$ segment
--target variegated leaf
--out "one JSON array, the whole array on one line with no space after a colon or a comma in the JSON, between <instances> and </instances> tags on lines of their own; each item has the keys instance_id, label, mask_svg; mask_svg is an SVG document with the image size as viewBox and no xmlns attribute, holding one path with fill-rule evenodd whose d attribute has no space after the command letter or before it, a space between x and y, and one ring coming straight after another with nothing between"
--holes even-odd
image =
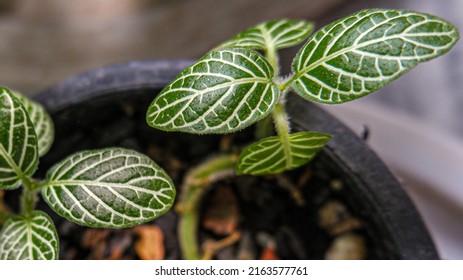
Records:
<instances>
[{"instance_id":1,"label":"variegated leaf","mask_svg":"<svg viewBox=\"0 0 463 280\"><path fill-rule=\"evenodd\" d=\"M277 136L265 138L245 148L240 156L237 169L237 174L246 174L257 175L274 174L293 169L308 163L325 144L331 139L330 135L317 132L298 132L300 133L289 134L287 139Z\"/></svg>"},{"instance_id":2,"label":"variegated leaf","mask_svg":"<svg viewBox=\"0 0 463 280\"><path fill-rule=\"evenodd\" d=\"M381 10L376 9L362 11L337 21L321 29L307 42L299 52L293 62L293 70L296 74L292 85L298 94L307 99L323 103L343 103L366 95L377 90L400 76L421 62L427 61L445 53L457 42L459 36L455 27L447 21L430 15L409 11Z\"/></svg>"},{"instance_id":3,"label":"variegated leaf","mask_svg":"<svg viewBox=\"0 0 463 280\"><path fill-rule=\"evenodd\" d=\"M279 19L279 20L264 22L253 27L238 34L218 47L218 49L225 48L244 48L258 50L263 50L272 49L276 50L289 47L294 46L304 41L310 34L313 30L314 26L312 23L300 20Z\"/></svg>"},{"instance_id":4,"label":"variegated leaf","mask_svg":"<svg viewBox=\"0 0 463 280\"><path fill-rule=\"evenodd\" d=\"M59 247L59 241L56 229L52 221L48 215L41 211L35 211L28 217L18 215L12 216L6 221L0 234L0 259L5 260L54 260L58 259Z\"/></svg>"},{"instance_id":5,"label":"variegated leaf","mask_svg":"<svg viewBox=\"0 0 463 280\"><path fill-rule=\"evenodd\" d=\"M46 154L50 148L53 142L54 138L54 128L52 120L41 104L33 101L19 93L13 91L13 94L18 98L25 108L34 126L36 133L38 142L38 146L39 150L38 152L40 157Z\"/></svg>"},{"instance_id":6,"label":"variegated leaf","mask_svg":"<svg viewBox=\"0 0 463 280\"><path fill-rule=\"evenodd\" d=\"M62 216L78 224L92 227L121 228L132 226L150 221L160 216L169 210L173 203L176 191L171 180L165 172L148 157L135 151L118 148L103 149L79 152L70 156L53 166L47 173L47 182L42 190L42 196L51 208Z\"/></svg>"},{"instance_id":7,"label":"variegated leaf","mask_svg":"<svg viewBox=\"0 0 463 280\"><path fill-rule=\"evenodd\" d=\"M228 133L242 129L263 118L270 113L279 98L279 90L272 80L273 70L267 61L255 51L242 49L212 51L197 62L181 72L177 78L162 91L149 107L147 115L147 121L150 126L164 131L178 131L201 134L208 133Z\"/></svg>"},{"instance_id":8,"label":"variegated leaf","mask_svg":"<svg viewBox=\"0 0 463 280\"><path fill-rule=\"evenodd\" d=\"M0 188L7 189L12 189L20 186L20 178L33 175L38 165L38 152L37 139L34 127L24 107L11 91L5 88L0 88Z\"/></svg>"}]
</instances>

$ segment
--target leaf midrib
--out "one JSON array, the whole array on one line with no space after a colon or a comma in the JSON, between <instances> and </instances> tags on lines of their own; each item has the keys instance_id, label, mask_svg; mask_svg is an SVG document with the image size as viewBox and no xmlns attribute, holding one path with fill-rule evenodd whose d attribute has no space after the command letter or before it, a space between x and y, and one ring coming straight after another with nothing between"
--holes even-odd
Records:
<instances>
[{"instance_id":1,"label":"leaf midrib","mask_svg":"<svg viewBox=\"0 0 463 280\"><path fill-rule=\"evenodd\" d=\"M274 43L271 36L265 26L259 25L258 27L261 33L264 40L264 43L265 51L270 51L275 49Z\"/></svg>"},{"instance_id":2,"label":"leaf midrib","mask_svg":"<svg viewBox=\"0 0 463 280\"><path fill-rule=\"evenodd\" d=\"M175 100L175 102L168 103L162 107L156 104L159 110L165 110L175 106L175 105L179 104L184 101L191 100L205 93L210 91L214 91L222 88L249 83L273 83L270 78L254 77L252 78L242 78L216 85L212 87L207 87L201 90L196 90L189 88L178 87L174 88L170 88L166 91L162 95L157 98L159 98L174 92L179 91L189 91L193 93L192 95L188 95L182 98ZM149 115L150 118L158 114L157 110ZM207 73L204 75L207 76Z\"/></svg>"},{"instance_id":3,"label":"leaf midrib","mask_svg":"<svg viewBox=\"0 0 463 280\"><path fill-rule=\"evenodd\" d=\"M1 154L12 169L14 173L18 176L18 179L22 179L25 178L25 175L17 165L13 158L11 156L6 150L3 145L3 144L0 143L0 154Z\"/></svg>"},{"instance_id":4,"label":"leaf midrib","mask_svg":"<svg viewBox=\"0 0 463 280\"><path fill-rule=\"evenodd\" d=\"M28 217L24 221L26 228L27 240L28 244L26 246L28 247L29 255L30 258L33 259L33 252L32 229L32 219Z\"/></svg>"},{"instance_id":5,"label":"leaf midrib","mask_svg":"<svg viewBox=\"0 0 463 280\"><path fill-rule=\"evenodd\" d=\"M86 185L95 187L112 188L129 188L147 193L154 195L159 195L163 192L161 191L157 191L136 186L128 184L120 183L97 182L84 180L64 180L60 181L49 181L44 184L44 187L64 187L67 185ZM159 189L163 191L163 188Z\"/></svg>"},{"instance_id":6,"label":"leaf midrib","mask_svg":"<svg viewBox=\"0 0 463 280\"><path fill-rule=\"evenodd\" d=\"M303 76L317 67L330 60L344 53L347 53L358 48L362 48L374 43L382 42L393 39L401 38L405 40L404 36L405 37L417 37L426 36L426 34L432 34L430 33L418 33L420 34L399 35L395 35L383 38L374 39L360 44L350 46L333 53L333 54L324 57L312 64L311 64L297 72L295 74L288 82L289 84ZM453 31L443 33L441 32L435 33L443 36L447 35L452 37ZM420 56L414 56L411 58L420 58ZM439 49L436 47L429 46L434 49ZM401 56L397 56L397 58L401 59Z\"/></svg>"}]
</instances>

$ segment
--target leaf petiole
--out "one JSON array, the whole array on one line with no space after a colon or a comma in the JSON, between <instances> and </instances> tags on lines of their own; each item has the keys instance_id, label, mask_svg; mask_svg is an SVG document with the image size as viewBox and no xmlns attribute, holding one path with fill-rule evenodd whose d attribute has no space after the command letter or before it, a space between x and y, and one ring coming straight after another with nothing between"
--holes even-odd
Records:
<instances>
[{"instance_id":1,"label":"leaf petiole","mask_svg":"<svg viewBox=\"0 0 463 280\"><path fill-rule=\"evenodd\" d=\"M195 168L190 171L185 177L182 188L182 194L176 208L179 214L179 224L178 229L180 246L182 251L182 254L185 259L200 259L200 250L197 245L197 239L200 203L207 189L214 182L228 178L235 175L235 168L237 161L237 155L222 155L208 159Z\"/></svg>"},{"instance_id":2,"label":"leaf petiole","mask_svg":"<svg viewBox=\"0 0 463 280\"><path fill-rule=\"evenodd\" d=\"M279 60L277 52L273 45L269 44L268 44L266 49L265 52L265 56L267 60L273 69L274 71L274 78L278 78L279 74Z\"/></svg>"},{"instance_id":3,"label":"leaf petiole","mask_svg":"<svg viewBox=\"0 0 463 280\"><path fill-rule=\"evenodd\" d=\"M291 75L285 78L282 82L278 83L277 84L278 89L282 92L282 96L284 96L284 93L288 91L291 85L298 77L294 74L292 73Z\"/></svg>"}]
</instances>

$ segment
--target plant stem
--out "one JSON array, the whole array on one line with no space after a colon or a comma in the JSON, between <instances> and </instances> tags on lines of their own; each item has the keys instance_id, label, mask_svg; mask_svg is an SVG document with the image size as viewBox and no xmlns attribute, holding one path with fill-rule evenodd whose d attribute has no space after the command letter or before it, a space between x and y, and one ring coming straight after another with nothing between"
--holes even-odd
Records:
<instances>
[{"instance_id":1,"label":"plant stem","mask_svg":"<svg viewBox=\"0 0 463 280\"><path fill-rule=\"evenodd\" d=\"M273 78L276 83L279 76L279 61L278 54L274 46L270 40L266 40L265 57L271 66L274 70L274 74ZM257 122L256 126L255 137L257 140L265 138L271 136L273 133L272 120L272 116L270 115ZM266 34L266 30L260 30L265 34ZM280 85L277 85L281 91Z\"/></svg>"},{"instance_id":2,"label":"plant stem","mask_svg":"<svg viewBox=\"0 0 463 280\"><path fill-rule=\"evenodd\" d=\"M37 191L24 187L22 192L21 199L21 214L25 216L30 216L34 210L37 202Z\"/></svg>"},{"instance_id":3,"label":"plant stem","mask_svg":"<svg viewBox=\"0 0 463 280\"><path fill-rule=\"evenodd\" d=\"M208 159L195 168L186 175L182 188L182 193L176 208L179 213L179 228L178 228L180 247L182 252L183 258L193 260L201 259L200 251L198 245L197 235L199 218L199 207L206 190L216 181L235 176L235 167L237 160L237 155L219 155L219 156Z\"/></svg>"},{"instance_id":4,"label":"plant stem","mask_svg":"<svg viewBox=\"0 0 463 280\"><path fill-rule=\"evenodd\" d=\"M197 237L198 220L199 208L199 204L201 196L201 192L199 191L189 195L189 203L192 203L195 207L187 209L182 209L180 213L179 220L178 230L180 247L182 254L183 258L189 260L198 260L201 258L200 255Z\"/></svg>"},{"instance_id":5,"label":"plant stem","mask_svg":"<svg viewBox=\"0 0 463 280\"><path fill-rule=\"evenodd\" d=\"M285 138L288 134L289 136L290 129L289 125L288 118L283 102L278 102L275 106L272 112L273 119L274 119L276 131L279 136Z\"/></svg>"},{"instance_id":6,"label":"plant stem","mask_svg":"<svg viewBox=\"0 0 463 280\"><path fill-rule=\"evenodd\" d=\"M289 169L292 165L291 159L292 159L291 155L290 138L290 128L287 114L284 107L284 101L280 99L280 102L276 104L272 112L276 130L282 144L286 160L286 167Z\"/></svg>"},{"instance_id":7,"label":"plant stem","mask_svg":"<svg viewBox=\"0 0 463 280\"><path fill-rule=\"evenodd\" d=\"M278 55L273 45L268 43L267 48L265 51L265 56L267 60L274 70L274 78L277 78L279 75L279 60Z\"/></svg>"},{"instance_id":8,"label":"plant stem","mask_svg":"<svg viewBox=\"0 0 463 280\"><path fill-rule=\"evenodd\" d=\"M297 77L295 74L291 74L290 76L285 79L282 83L278 85L278 89L279 88L281 92L286 92L294 81L295 79L296 81Z\"/></svg>"},{"instance_id":9,"label":"plant stem","mask_svg":"<svg viewBox=\"0 0 463 280\"><path fill-rule=\"evenodd\" d=\"M28 177L25 176L21 178L24 187L23 188L21 198L21 214L25 216L30 216L34 210L37 202L38 200L37 195L38 191L37 190L41 183L37 183L32 179Z\"/></svg>"}]
</instances>

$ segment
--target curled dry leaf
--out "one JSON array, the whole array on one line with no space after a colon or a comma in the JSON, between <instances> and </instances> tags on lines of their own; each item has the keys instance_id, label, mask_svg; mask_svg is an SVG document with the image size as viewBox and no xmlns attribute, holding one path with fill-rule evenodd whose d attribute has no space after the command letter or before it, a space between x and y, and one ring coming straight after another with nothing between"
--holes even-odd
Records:
<instances>
[{"instance_id":1,"label":"curled dry leaf","mask_svg":"<svg viewBox=\"0 0 463 280\"><path fill-rule=\"evenodd\" d=\"M133 231L139 236L139 240L136 242L135 249L140 259L145 260L161 260L165 258L165 254L164 237L162 230L158 226L152 225L143 225L134 228Z\"/></svg>"},{"instance_id":2,"label":"curled dry leaf","mask_svg":"<svg viewBox=\"0 0 463 280\"><path fill-rule=\"evenodd\" d=\"M241 237L241 233L237 231L234 231L228 236L220 240L212 240L210 239L205 241L203 245L202 245L204 252L202 259L203 260L209 260L213 258L216 253L225 248L233 245L239 241Z\"/></svg>"},{"instance_id":3,"label":"curled dry leaf","mask_svg":"<svg viewBox=\"0 0 463 280\"><path fill-rule=\"evenodd\" d=\"M128 258L127 254L133 242L133 237L130 230L122 230L116 231L108 229L87 229L84 234L81 241L82 247L89 250L89 254L86 259L99 260L119 260Z\"/></svg>"}]
</instances>

